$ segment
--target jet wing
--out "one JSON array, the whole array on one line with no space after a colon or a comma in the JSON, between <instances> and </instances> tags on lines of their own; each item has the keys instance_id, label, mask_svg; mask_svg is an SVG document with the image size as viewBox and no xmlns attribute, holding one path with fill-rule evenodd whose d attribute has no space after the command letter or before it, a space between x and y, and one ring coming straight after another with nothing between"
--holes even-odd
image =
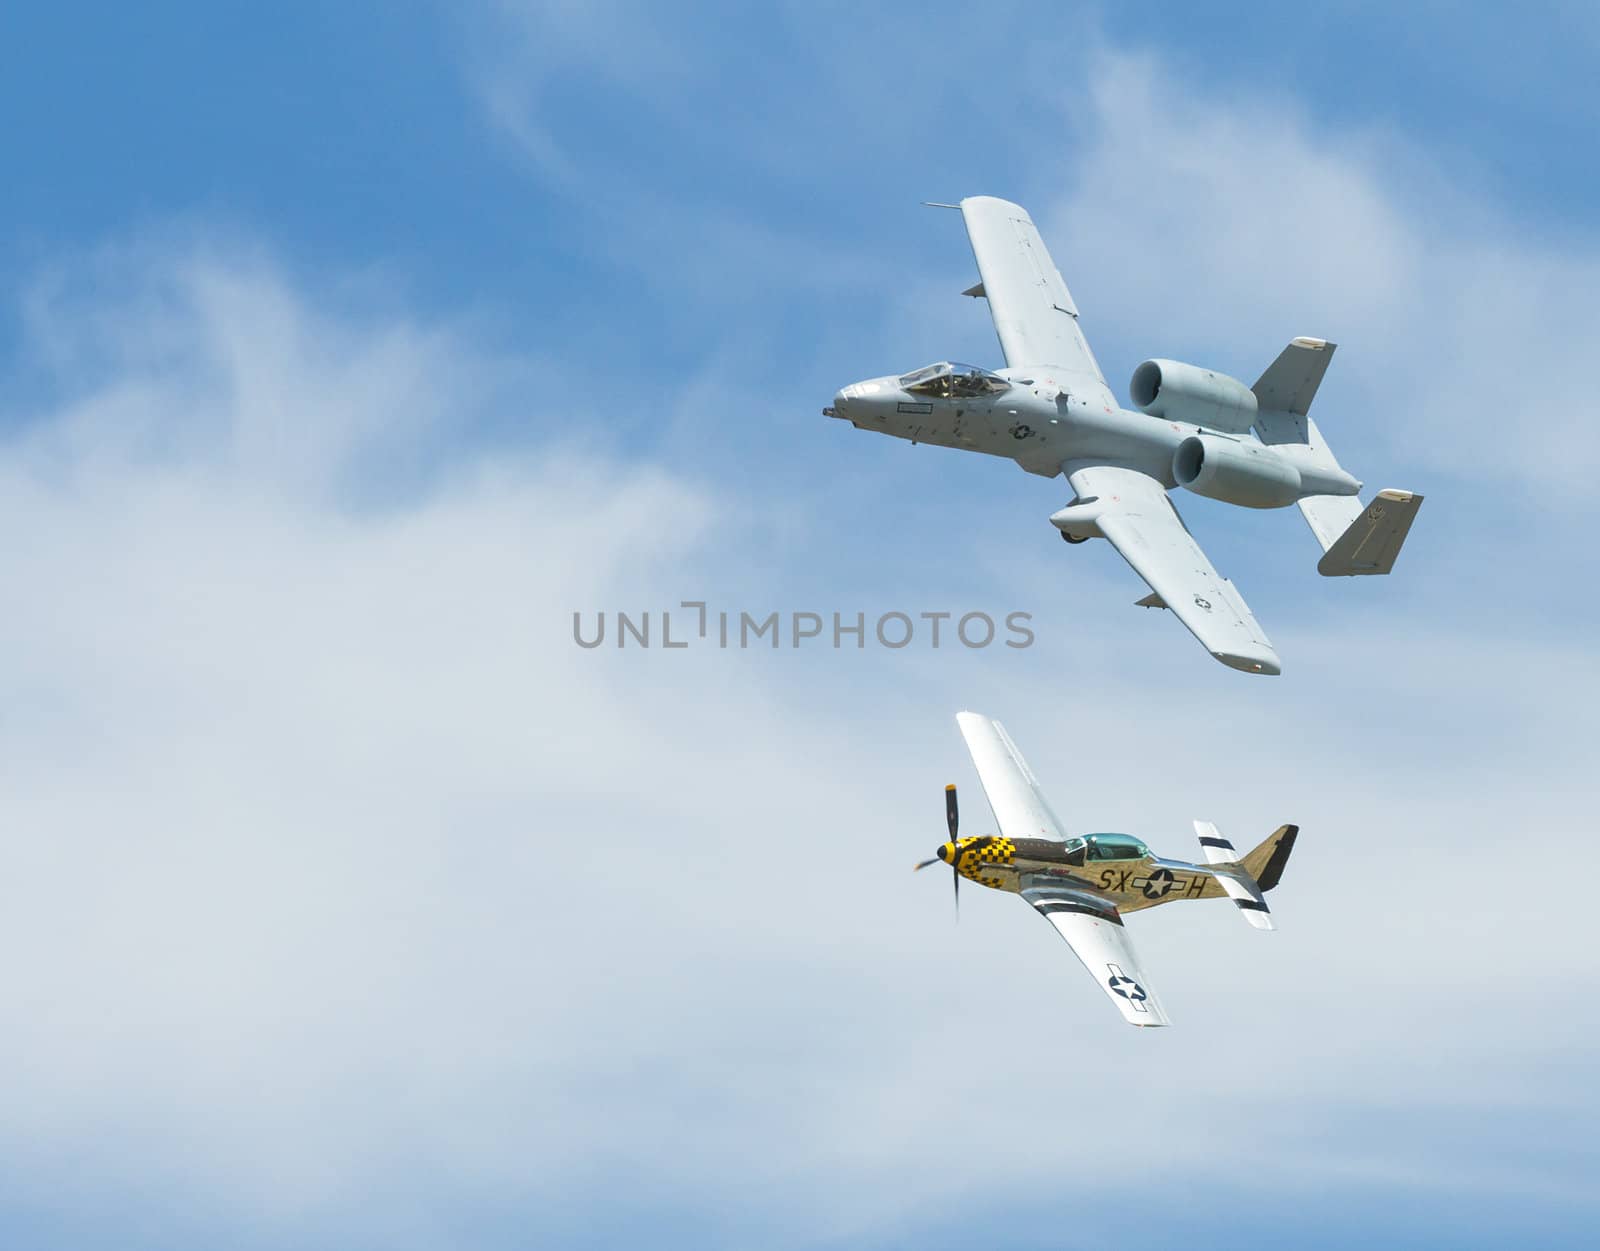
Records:
<instances>
[{"instance_id":1,"label":"jet wing","mask_svg":"<svg viewBox=\"0 0 1600 1251\"><path fill-rule=\"evenodd\" d=\"M1080 328L1078 309L1027 211L1016 204L992 197L982 196L963 199L960 206L982 281L969 294L986 296L1007 364L1013 367L1053 367L1064 376L1057 380L1070 390L1112 402L1104 378Z\"/></svg>"},{"instance_id":2,"label":"jet wing","mask_svg":"<svg viewBox=\"0 0 1600 1251\"><path fill-rule=\"evenodd\" d=\"M1214 657L1230 667L1247 672L1277 674L1282 670L1279 658L1237 590L1219 575L1188 531L1162 485L1147 474L1121 467L1097 465L1074 468L1069 464L1066 471L1080 504L1094 504L1097 528L1156 594L1140 603L1169 608Z\"/></svg>"},{"instance_id":3,"label":"jet wing","mask_svg":"<svg viewBox=\"0 0 1600 1251\"><path fill-rule=\"evenodd\" d=\"M1048 805L1031 770L1000 723L967 710L957 715L958 724L978 772L984 791L1001 833L1008 839L1046 839L1065 841L1066 835L1058 819Z\"/></svg>"},{"instance_id":4,"label":"jet wing","mask_svg":"<svg viewBox=\"0 0 1600 1251\"><path fill-rule=\"evenodd\" d=\"M1159 1002L1148 987L1119 912L1111 902L1091 892L1053 884L1034 885L1038 878L1025 879L1020 895L1055 927L1129 1023L1140 1026L1163 1026L1171 1024Z\"/></svg>"}]
</instances>

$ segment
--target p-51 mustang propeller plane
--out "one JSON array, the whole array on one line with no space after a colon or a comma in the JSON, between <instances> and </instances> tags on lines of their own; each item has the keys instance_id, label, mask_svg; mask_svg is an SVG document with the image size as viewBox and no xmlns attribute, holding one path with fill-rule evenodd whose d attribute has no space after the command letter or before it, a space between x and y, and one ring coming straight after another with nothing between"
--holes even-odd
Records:
<instances>
[{"instance_id":1,"label":"p-51 mustang propeller plane","mask_svg":"<svg viewBox=\"0 0 1600 1251\"><path fill-rule=\"evenodd\" d=\"M952 867L958 907L961 878L1020 895L1057 929L1130 1024L1161 1027L1170 1023L1140 967L1124 926L1123 913L1188 899L1229 897L1252 927L1275 929L1263 894L1278 885L1299 829L1285 824L1242 858L1211 822L1194 822L1207 864L1201 865L1153 856L1143 842L1124 834L1096 834L1069 838L1043 796L1032 772L1000 723L970 711L956 717L1001 833L993 836L959 837L956 787L945 788L949 840L917 870L942 862Z\"/></svg>"},{"instance_id":2,"label":"p-51 mustang propeller plane","mask_svg":"<svg viewBox=\"0 0 1600 1251\"><path fill-rule=\"evenodd\" d=\"M1165 493L1176 487L1247 508L1277 508L1297 503L1324 552L1317 569L1326 576L1389 574L1422 500L1418 494L1386 489L1364 510L1357 495L1363 485L1341 468L1308 412L1336 345L1314 338L1295 338L1252 387L1214 371L1165 359L1146 360L1134 370L1130 388L1136 412L1118 406L1080 329L1078 309L1026 210L994 197L971 197L956 205L964 219L981 279L965 295L986 298L1007 364L998 372L950 362L845 386L824 413L863 428L910 440L1011 458L1029 472L1051 477L1065 473L1076 497L1049 518L1070 544L1104 536L1152 589L1140 605L1169 608L1217 660L1243 672L1279 674L1278 655L1231 582L1217 574Z\"/></svg>"}]
</instances>

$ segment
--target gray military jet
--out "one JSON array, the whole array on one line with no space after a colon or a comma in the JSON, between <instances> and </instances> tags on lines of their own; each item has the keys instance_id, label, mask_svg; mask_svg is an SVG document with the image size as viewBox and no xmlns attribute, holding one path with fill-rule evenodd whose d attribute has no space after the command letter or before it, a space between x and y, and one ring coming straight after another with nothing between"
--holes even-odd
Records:
<instances>
[{"instance_id":1,"label":"gray military jet","mask_svg":"<svg viewBox=\"0 0 1600 1251\"><path fill-rule=\"evenodd\" d=\"M1165 359L1146 360L1135 369L1129 390L1137 411L1120 408L1080 329L1078 309L1025 209L993 197L972 197L951 206L963 214L981 280L963 294L987 300L1007 364L998 372L950 362L845 386L823 412L860 428L910 440L1011 458L1028 471L1050 478L1064 473L1076 496L1049 518L1069 544L1105 537L1145 581L1152 592L1137 603L1171 610L1219 662L1249 673L1278 674L1281 660L1233 584L1217 573L1182 521L1166 492L1176 487L1247 508L1276 508L1297 504L1324 552L1317 570L1327 576L1388 574L1422 502L1421 494L1385 489L1364 509L1358 497L1362 484L1343 470L1307 412L1337 345L1317 338L1295 338L1251 387L1215 371Z\"/></svg>"},{"instance_id":2,"label":"gray military jet","mask_svg":"<svg viewBox=\"0 0 1600 1251\"><path fill-rule=\"evenodd\" d=\"M1211 822L1194 821L1206 865L1156 857L1143 842L1128 835L1106 833L1069 838L1041 792L1033 774L1001 724L973 712L961 712L957 720L999 828L999 834L960 838L955 786L945 788L949 839L918 870L941 862L952 866L958 905L961 878L1021 896L1056 929L1130 1024L1161 1027L1171 1023L1140 967L1123 919L1125 913L1182 900L1229 897L1247 922L1257 929L1275 929L1264 894L1278 885L1297 837L1298 826L1284 825L1242 857Z\"/></svg>"}]
</instances>

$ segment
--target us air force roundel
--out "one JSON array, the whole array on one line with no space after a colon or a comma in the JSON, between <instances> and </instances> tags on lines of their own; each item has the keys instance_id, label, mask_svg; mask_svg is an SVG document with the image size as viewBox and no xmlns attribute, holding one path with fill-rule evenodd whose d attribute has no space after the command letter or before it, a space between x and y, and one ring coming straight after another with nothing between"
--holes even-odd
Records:
<instances>
[{"instance_id":1,"label":"us air force roundel","mask_svg":"<svg viewBox=\"0 0 1600 1251\"><path fill-rule=\"evenodd\" d=\"M1150 873L1143 888L1142 892L1145 897L1151 899L1159 899L1164 897L1172 888L1174 884L1174 875L1168 870L1164 868L1159 868Z\"/></svg>"},{"instance_id":2,"label":"us air force roundel","mask_svg":"<svg viewBox=\"0 0 1600 1251\"><path fill-rule=\"evenodd\" d=\"M1141 985L1134 980L1118 972L1114 972L1108 980L1108 985L1111 990L1120 997L1129 1000L1137 1005L1141 1004L1147 999L1147 995Z\"/></svg>"}]
</instances>

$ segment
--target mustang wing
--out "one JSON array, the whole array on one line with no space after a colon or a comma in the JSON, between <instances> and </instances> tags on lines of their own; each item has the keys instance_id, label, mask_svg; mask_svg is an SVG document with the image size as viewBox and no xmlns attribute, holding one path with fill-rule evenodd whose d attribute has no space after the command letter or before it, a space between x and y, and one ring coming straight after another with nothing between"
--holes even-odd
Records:
<instances>
[{"instance_id":1,"label":"mustang wing","mask_svg":"<svg viewBox=\"0 0 1600 1251\"><path fill-rule=\"evenodd\" d=\"M1096 465L1075 468L1069 463L1066 472L1080 502L1097 504L1096 526L1155 593L1155 598L1139 602L1169 608L1219 662L1243 671L1277 675L1282 670L1279 658L1242 598L1229 581L1218 574L1186 528L1162 485L1146 474L1123 467Z\"/></svg>"},{"instance_id":2,"label":"mustang wing","mask_svg":"<svg viewBox=\"0 0 1600 1251\"><path fill-rule=\"evenodd\" d=\"M1065 840L1066 834L1045 799L1032 772L1001 724L979 714L968 711L957 714L957 721L978 772L981 783L1002 835L1014 841L1019 838Z\"/></svg>"},{"instance_id":3,"label":"mustang wing","mask_svg":"<svg viewBox=\"0 0 1600 1251\"><path fill-rule=\"evenodd\" d=\"M962 200L960 205L982 281L970 294L985 296L1009 367L1051 366L1060 372L1070 389L1113 403L1099 367L1080 328L1077 307L1027 211L1014 203L981 195Z\"/></svg>"},{"instance_id":4,"label":"mustang wing","mask_svg":"<svg viewBox=\"0 0 1600 1251\"><path fill-rule=\"evenodd\" d=\"M1038 879L1025 879L1020 894L1056 928L1127 1021L1138 1026L1164 1026L1171 1023L1145 980L1119 912L1111 902L1090 892L1052 884L1030 885Z\"/></svg>"}]
</instances>

